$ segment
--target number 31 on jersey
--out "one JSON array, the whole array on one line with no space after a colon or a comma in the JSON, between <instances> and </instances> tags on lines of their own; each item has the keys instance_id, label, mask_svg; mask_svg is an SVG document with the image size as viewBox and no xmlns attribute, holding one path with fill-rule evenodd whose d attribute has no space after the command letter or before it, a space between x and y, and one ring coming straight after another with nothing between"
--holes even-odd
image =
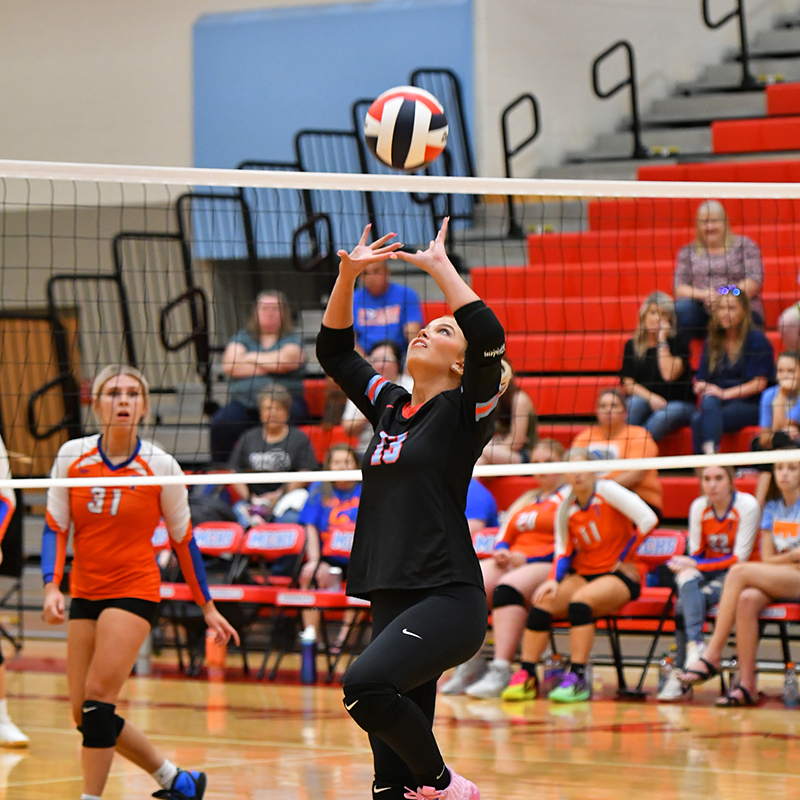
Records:
<instances>
[{"instance_id":1,"label":"number 31 on jersey","mask_svg":"<svg viewBox=\"0 0 800 800\"><path fill-rule=\"evenodd\" d=\"M92 500L87 503L87 509L90 513L99 514L104 514L106 497L109 492L108 488L102 487L91 487ZM111 499L109 513L113 516L117 514L122 496L122 489L115 488L110 491Z\"/></svg>"}]
</instances>

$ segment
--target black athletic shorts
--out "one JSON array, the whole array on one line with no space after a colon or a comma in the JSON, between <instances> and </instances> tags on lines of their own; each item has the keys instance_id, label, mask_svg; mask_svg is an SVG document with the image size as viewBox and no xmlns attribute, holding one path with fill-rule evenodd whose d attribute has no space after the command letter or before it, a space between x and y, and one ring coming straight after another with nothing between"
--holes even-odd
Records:
<instances>
[{"instance_id":1,"label":"black athletic shorts","mask_svg":"<svg viewBox=\"0 0 800 800\"><path fill-rule=\"evenodd\" d=\"M625 584L629 591L631 596L631 600L637 600L641 593L641 584L630 578L627 574L620 570L615 570L617 571L592 575L581 575L587 582L591 582L594 580L607 575L611 575L617 577Z\"/></svg>"},{"instance_id":2,"label":"black athletic shorts","mask_svg":"<svg viewBox=\"0 0 800 800\"><path fill-rule=\"evenodd\" d=\"M80 619L97 620L102 612L108 608L118 608L132 613L145 619L152 627L156 622L159 603L136 598L126 597L122 598L113 598L98 600L92 600L81 598L72 598L70 606L69 619Z\"/></svg>"}]
</instances>

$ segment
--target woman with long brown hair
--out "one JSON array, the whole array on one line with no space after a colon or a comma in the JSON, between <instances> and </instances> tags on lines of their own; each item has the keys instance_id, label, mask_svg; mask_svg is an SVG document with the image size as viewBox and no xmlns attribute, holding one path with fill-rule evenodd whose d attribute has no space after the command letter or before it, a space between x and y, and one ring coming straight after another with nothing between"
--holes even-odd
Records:
<instances>
[{"instance_id":1,"label":"woman with long brown hair","mask_svg":"<svg viewBox=\"0 0 800 800\"><path fill-rule=\"evenodd\" d=\"M774 352L771 344L763 332L752 324L748 296L733 284L719 287L709 327L709 333L696 376L694 391L700 398L700 404L691 421L694 453L714 453L719 451L722 434L758 424L760 394L775 378Z\"/></svg>"},{"instance_id":2,"label":"woman with long brown hair","mask_svg":"<svg viewBox=\"0 0 800 800\"><path fill-rule=\"evenodd\" d=\"M306 420L307 409L303 394L304 358L301 337L293 331L290 305L284 293L273 290L266 290L259 293L248 324L229 341L222 356L222 370L230 378L229 402L215 413L210 423L211 457L216 464L225 464L238 438L248 429L259 424L258 398L261 391L270 384L277 383L287 389L293 398L290 419L295 425Z\"/></svg>"}]
</instances>

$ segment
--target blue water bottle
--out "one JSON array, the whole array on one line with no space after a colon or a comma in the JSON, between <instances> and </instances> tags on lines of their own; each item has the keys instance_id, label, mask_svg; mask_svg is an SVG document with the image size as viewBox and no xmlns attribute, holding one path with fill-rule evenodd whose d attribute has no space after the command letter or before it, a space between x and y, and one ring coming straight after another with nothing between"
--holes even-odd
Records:
<instances>
[{"instance_id":1,"label":"blue water bottle","mask_svg":"<svg viewBox=\"0 0 800 800\"><path fill-rule=\"evenodd\" d=\"M316 649L316 636L313 627L303 631L300 638L301 646L301 658L300 679L302 684L315 684L317 680Z\"/></svg>"}]
</instances>

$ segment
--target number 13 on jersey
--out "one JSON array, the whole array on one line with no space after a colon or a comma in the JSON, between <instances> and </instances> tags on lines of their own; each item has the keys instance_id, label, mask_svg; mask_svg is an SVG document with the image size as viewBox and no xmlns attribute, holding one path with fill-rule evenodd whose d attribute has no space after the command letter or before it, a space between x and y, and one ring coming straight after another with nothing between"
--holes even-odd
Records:
<instances>
[{"instance_id":1,"label":"number 13 on jersey","mask_svg":"<svg viewBox=\"0 0 800 800\"><path fill-rule=\"evenodd\" d=\"M107 488L103 487L91 487L92 500L87 503L87 509L90 513L99 514L104 513L106 497L109 492ZM122 496L122 489L114 488L111 492L110 508L108 509L108 513L113 516L117 514Z\"/></svg>"},{"instance_id":2,"label":"number 13 on jersey","mask_svg":"<svg viewBox=\"0 0 800 800\"><path fill-rule=\"evenodd\" d=\"M408 431L396 436L389 435L382 431L380 433L380 441L376 446L370 460L370 465L389 464L394 463L397 461L404 442L407 439Z\"/></svg>"}]
</instances>

